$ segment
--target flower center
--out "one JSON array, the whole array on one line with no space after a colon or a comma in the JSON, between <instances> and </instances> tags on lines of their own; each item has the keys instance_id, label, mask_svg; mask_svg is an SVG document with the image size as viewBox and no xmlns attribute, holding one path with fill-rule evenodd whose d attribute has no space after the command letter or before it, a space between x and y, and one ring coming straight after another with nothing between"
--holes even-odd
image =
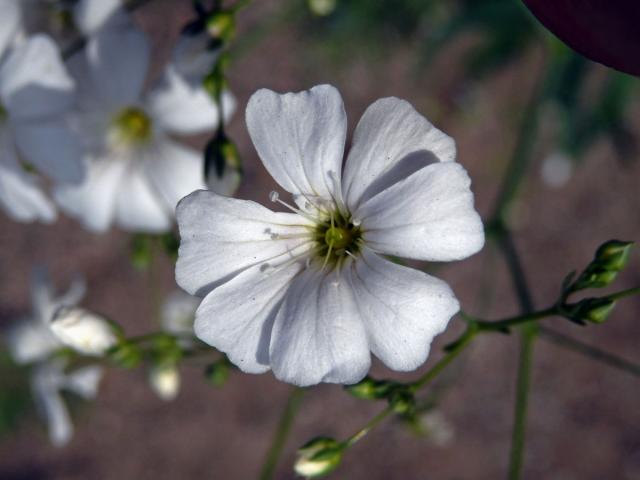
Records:
<instances>
[{"instance_id":1,"label":"flower center","mask_svg":"<svg viewBox=\"0 0 640 480\"><path fill-rule=\"evenodd\" d=\"M152 131L152 122L149 116L141 108L135 107L127 107L119 112L114 118L113 123L114 131L117 142L129 145L143 143L150 139Z\"/></svg>"},{"instance_id":2,"label":"flower center","mask_svg":"<svg viewBox=\"0 0 640 480\"><path fill-rule=\"evenodd\" d=\"M350 218L345 217L341 212L337 211L330 215L329 219L317 224L315 236L317 247L316 252L317 258L322 260L323 265L334 265L341 262L348 256L355 256L360 249L361 241L361 229L359 225L354 225Z\"/></svg>"}]
</instances>

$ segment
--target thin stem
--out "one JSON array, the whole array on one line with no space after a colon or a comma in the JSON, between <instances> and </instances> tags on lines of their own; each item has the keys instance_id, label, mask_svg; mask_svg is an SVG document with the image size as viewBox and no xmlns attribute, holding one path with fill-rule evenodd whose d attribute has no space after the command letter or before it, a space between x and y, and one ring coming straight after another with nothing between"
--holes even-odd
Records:
<instances>
[{"instance_id":1,"label":"thin stem","mask_svg":"<svg viewBox=\"0 0 640 480\"><path fill-rule=\"evenodd\" d=\"M536 336L536 330L535 326L528 326L523 328L523 332L521 338L521 344L518 369L514 425L512 433L512 439L510 456L509 477L510 480L517 480L521 478L524 461L524 453L528 407L528 396L531 384L531 375L534 343Z\"/></svg>"},{"instance_id":2,"label":"thin stem","mask_svg":"<svg viewBox=\"0 0 640 480\"><path fill-rule=\"evenodd\" d=\"M637 377L640 378L640 365L631 362L625 359L587 344L546 327L540 327L540 332L541 338L559 346L575 352Z\"/></svg>"},{"instance_id":3,"label":"thin stem","mask_svg":"<svg viewBox=\"0 0 640 480\"><path fill-rule=\"evenodd\" d=\"M392 413L393 410L391 406L387 406L387 407L370 420L366 425L347 439L341 443L346 447L344 448L348 448L360 440L370 432L374 428Z\"/></svg>"},{"instance_id":4,"label":"thin stem","mask_svg":"<svg viewBox=\"0 0 640 480\"><path fill-rule=\"evenodd\" d=\"M480 331L507 331L509 328L518 326L551 316L556 315L558 312L556 305L542 310L517 316L507 318L502 320L494 321L475 320L476 325ZM471 318L465 314L466 318Z\"/></svg>"},{"instance_id":5,"label":"thin stem","mask_svg":"<svg viewBox=\"0 0 640 480\"><path fill-rule=\"evenodd\" d=\"M295 387L292 391L286 403L285 408L280 419L270 447L266 457L259 476L260 480L268 480L272 479L279 459L281 455L298 410L301 404L304 392L301 388Z\"/></svg>"},{"instance_id":6,"label":"thin stem","mask_svg":"<svg viewBox=\"0 0 640 480\"><path fill-rule=\"evenodd\" d=\"M614 293L606 296L606 298L613 300L616 300L629 296L640 294L640 287L635 287L629 289Z\"/></svg>"}]
</instances>

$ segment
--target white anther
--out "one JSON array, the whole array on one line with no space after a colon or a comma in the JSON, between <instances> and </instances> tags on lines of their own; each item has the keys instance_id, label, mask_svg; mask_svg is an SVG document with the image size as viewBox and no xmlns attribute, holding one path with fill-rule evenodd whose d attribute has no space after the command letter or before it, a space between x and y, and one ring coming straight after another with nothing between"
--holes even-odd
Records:
<instances>
[{"instance_id":1,"label":"white anther","mask_svg":"<svg viewBox=\"0 0 640 480\"><path fill-rule=\"evenodd\" d=\"M362 220L354 218L352 218L351 222L354 226L358 227L362 224Z\"/></svg>"},{"instance_id":2,"label":"white anther","mask_svg":"<svg viewBox=\"0 0 640 480\"><path fill-rule=\"evenodd\" d=\"M276 191L272 191L269 193L269 197L270 201L275 202L273 203L278 202L279 198L279 193Z\"/></svg>"}]
</instances>

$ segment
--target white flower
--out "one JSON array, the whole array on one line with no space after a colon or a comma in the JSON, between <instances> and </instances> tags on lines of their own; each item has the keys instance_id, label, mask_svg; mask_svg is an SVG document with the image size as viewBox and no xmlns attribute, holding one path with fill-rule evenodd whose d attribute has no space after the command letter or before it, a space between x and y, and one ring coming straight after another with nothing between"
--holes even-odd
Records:
<instances>
[{"instance_id":1,"label":"white flower","mask_svg":"<svg viewBox=\"0 0 640 480\"><path fill-rule=\"evenodd\" d=\"M172 223L175 205L181 197L205 185L202 153L173 140L169 134L191 134L215 128L218 118L217 109L203 88L195 89L188 87L169 67L150 91L143 95L143 88L150 60L149 44L145 35L128 22L101 29L90 38L84 50L71 60L71 68L77 79L80 97L75 124L86 143L86 164L89 172L87 180L80 187L64 186L55 189L55 197L61 208L93 231L105 231L114 222L124 229L137 231L160 232L168 230ZM231 194L237 186L236 171L229 170L214 186L220 193ZM233 108L231 97L226 95L225 116L229 116Z\"/></svg>"},{"instance_id":2,"label":"white flower","mask_svg":"<svg viewBox=\"0 0 640 480\"><path fill-rule=\"evenodd\" d=\"M85 399L91 399L96 396L99 384L103 373L102 368L95 366L84 367L76 370L71 373L64 373L65 361L53 361L38 365L35 369L31 382L32 391L36 405L41 415L48 424L49 436L54 446L60 447L66 445L72 437L73 428L67 408L61 395L61 390L65 390L76 394Z\"/></svg>"},{"instance_id":3,"label":"white flower","mask_svg":"<svg viewBox=\"0 0 640 480\"><path fill-rule=\"evenodd\" d=\"M85 355L94 356L103 356L107 350L116 345L118 340L114 328L106 319L83 308L63 306L56 311L50 325L52 331L62 343Z\"/></svg>"},{"instance_id":4,"label":"white flower","mask_svg":"<svg viewBox=\"0 0 640 480\"><path fill-rule=\"evenodd\" d=\"M179 392L180 386L180 374L176 365L157 365L150 370L149 379L150 384L153 390L162 400L169 401L173 400Z\"/></svg>"},{"instance_id":5,"label":"white flower","mask_svg":"<svg viewBox=\"0 0 640 480\"><path fill-rule=\"evenodd\" d=\"M193 326L196 310L200 302L200 298L187 294L180 290L176 290L169 295L163 304L160 313L162 329L171 334L180 337L193 338Z\"/></svg>"},{"instance_id":6,"label":"white flower","mask_svg":"<svg viewBox=\"0 0 640 480\"><path fill-rule=\"evenodd\" d=\"M56 217L55 208L42 191L36 176L26 171L22 164L22 160L59 183L79 182L84 174L81 163L80 146L70 131L65 119L74 101L74 82L68 74L53 41L48 36L38 35L16 43L16 35L21 32L19 2L3 0L0 4L0 81L0 204L11 218L20 221L34 221L53 222Z\"/></svg>"},{"instance_id":7,"label":"white flower","mask_svg":"<svg viewBox=\"0 0 640 480\"><path fill-rule=\"evenodd\" d=\"M482 222L474 209L469 177L462 166L454 162L455 146L452 139L434 127L407 102L396 98L380 99L368 108L359 122L343 172L342 165L347 123L341 96L332 86L319 86L305 92L280 95L266 89L255 92L245 111L249 132L264 165L280 186L292 194L299 208L295 213L276 213L256 203L224 197L205 191L194 192L180 202L176 212L182 240L175 274L179 285L190 293L205 297L196 313L195 332L199 338L222 351L245 372L258 373L272 369L278 379L304 386L321 382L356 383L370 368L370 351L393 370L412 371L426 360L433 337L441 332L460 307L448 284L424 273L386 260L383 255L431 261L456 261L479 251L485 242ZM274 191L271 199L279 201Z\"/></svg>"},{"instance_id":8,"label":"white flower","mask_svg":"<svg viewBox=\"0 0 640 480\"><path fill-rule=\"evenodd\" d=\"M64 306L72 306L77 304L85 294L86 288L83 279L76 279L65 294L57 296L54 291L46 270L40 268L34 270L32 275L31 290L32 312L30 316L10 327L7 336L8 347L13 359L20 364L30 364L45 360L57 350L63 347L63 343L51 332L50 323L56 310Z\"/></svg>"}]
</instances>

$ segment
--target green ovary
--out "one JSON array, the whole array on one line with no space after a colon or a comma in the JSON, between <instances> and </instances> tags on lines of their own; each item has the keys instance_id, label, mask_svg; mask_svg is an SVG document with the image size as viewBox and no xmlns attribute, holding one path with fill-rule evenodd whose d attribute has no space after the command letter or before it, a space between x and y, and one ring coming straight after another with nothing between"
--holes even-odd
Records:
<instances>
[{"instance_id":1,"label":"green ovary","mask_svg":"<svg viewBox=\"0 0 640 480\"><path fill-rule=\"evenodd\" d=\"M148 115L141 109L136 107L127 107L119 112L115 117L113 121L114 132L118 141L127 145L143 143L150 139L152 131L152 122Z\"/></svg>"},{"instance_id":2,"label":"green ovary","mask_svg":"<svg viewBox=\"0 0 640 480\"><path fill-rule=\"evenodd\" d=\"M316 227L315 239L317 244L316 251L316 259L320 261L323 265L334 265L345 259L349 254L356 255L360 249L361 239L362 233L360 227L355 225L347 218L339 212L337 212Z\"/></svg>"}]
</instances>

